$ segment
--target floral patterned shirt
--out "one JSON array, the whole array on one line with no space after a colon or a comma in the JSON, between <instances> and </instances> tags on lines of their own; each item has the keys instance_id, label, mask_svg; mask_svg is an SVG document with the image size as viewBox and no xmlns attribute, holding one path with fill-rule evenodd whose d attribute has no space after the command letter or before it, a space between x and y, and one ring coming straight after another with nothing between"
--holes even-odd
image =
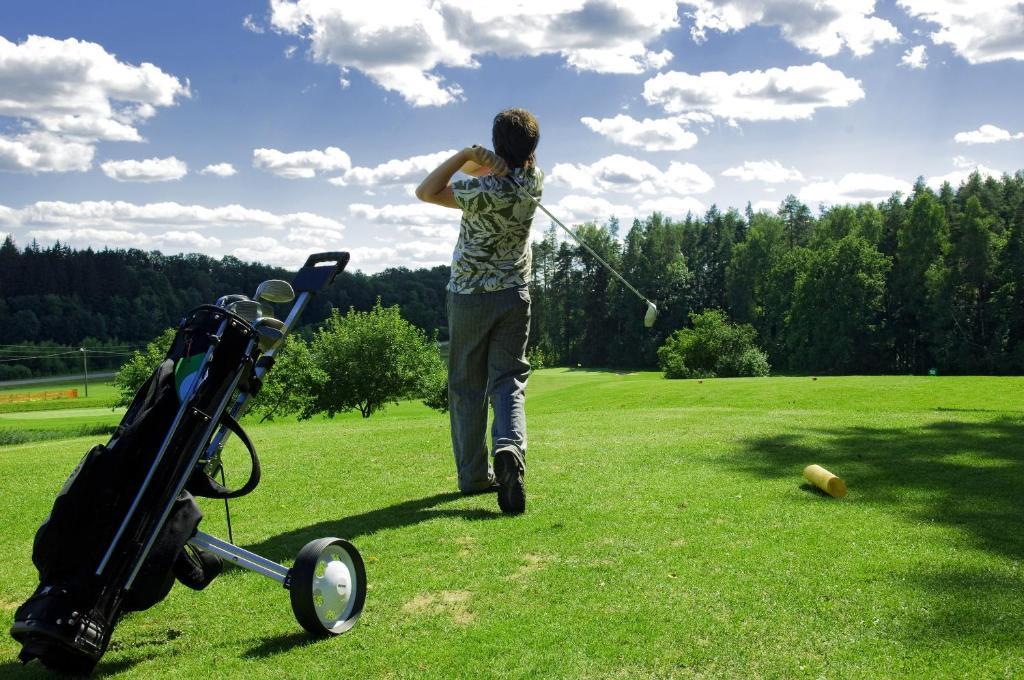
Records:
<instances>
[{"instance_id":1,"label":"floral patterned shirt","mask_svg":"<svg viewBox=\"0 0 1024 680\"><path fill-rule=\"evenodd\" d=\"M454 199L463 212L459 238L453 253L452 268L448 289L456 293L490 292L529 285L531 273L531 252L529 236L536 206L529 198L524 197L510 179L486 175L481 177L457 181L452 184ZM543 172L535 168L513 170L514 175L530 194L540 200Z\"/></svg>"}]
</instances>

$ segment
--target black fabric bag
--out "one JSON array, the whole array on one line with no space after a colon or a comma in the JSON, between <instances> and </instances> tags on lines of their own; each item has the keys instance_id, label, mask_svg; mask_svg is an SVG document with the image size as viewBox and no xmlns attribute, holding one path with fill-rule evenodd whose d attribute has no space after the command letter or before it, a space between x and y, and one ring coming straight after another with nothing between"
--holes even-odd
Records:
<instances>
[{"instance_id":1,"label":"black fabric bag","mask_svg":"<svg viewBox=\"0 0 1024 680\"><path fill-rule=\"evenodd\" d=\"M223 408L236 388L251 389L255 333L248 323L218 307L201 306L184 318L167 357L139 390L109 443L91 448L59 491L49 516L36 533L32 557L41 581L34 594L17 610L11 633L23 646L21 658L25 662L38 657L45 666L60 672L89 673L102 656L122 613L147 609L166 597L173 585L175 574L190 570L184 548L203 517L190 492L215 497L233 497L252 490L259 479L259 467L250 441ZM198 450L205 447L217 425L222 423L238 434L251 453L255 468L246 487L232 494L206 476L193 462ZM125 586L146 542L155 530L155 539L130 588ZM101 575L96 572L123 524L123 531ZM163 509L171 505L165 521L160 521ZM157 464L158 453L166 441L165 453Z\"/></svg>"}]
</instances>

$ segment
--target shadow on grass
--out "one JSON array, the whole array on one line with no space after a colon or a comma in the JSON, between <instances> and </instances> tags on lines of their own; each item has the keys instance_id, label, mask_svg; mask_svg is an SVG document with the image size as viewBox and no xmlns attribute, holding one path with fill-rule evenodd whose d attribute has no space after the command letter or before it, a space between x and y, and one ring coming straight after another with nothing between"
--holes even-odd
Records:
<instances>
[{"instance_id":1,"label":"shadow on grass","mask_svg":"<svg viewBox=\"0 0 1024 680\"><path fill-rule=\"evenodd\" d=\"M982 422L960 422L945 420L907 428L808 428L774 436L746 439L737 463L740 470L765 478L799 478L804 465L818 463L841 476L849 487L849 497L837 503L869 504L923 523L949 526L986 552L1016 561L1024 557L1024 532L1020 531L1024 510L1024 419L1004 417ZM1020 646L1022 618L1017 608L1021 590L1021 578L971 566L969 560L959 567L949 564L947 556L932 564L925 555L920 566L908 573L892 575L918 596L908 601L917 602L900 615L900 628L907 637L921 644L977 638L997 646ZM807 483L802 485L807 494L826 495Z\"/></svg>"},{"instance_id":2,"label":"shadow on grass","mask_svg":"<svg viewBox=\"0 0 1024 680\"><path fill-rule=\"evenodd\" d=\"M450 492L403 502L350 517L323 521L313 525L283 533L245 548L275 561L294 559L302 547L311 540L331 536L352 540L360 536L370 535L379 531L404 527L439 518L460 518L466 520L487 520L501 517L500 512L475 508L438 508L437 506L465 497L462 493Z\"/></svg>"},{"instance_id":3,"label":"shadow on grass","mask_svg":"<svg viewBox=\"0 0 1024 680\"><path fill-rule=\"evenodd\" d=\"M293 632L264 638L257 646L251 648L242 654L243 658L256 660L263 659L300 647L311 645L331 638L316 638L305 632Z\"/></svg>"},{"instance_id":4,"label":"shadow on grass","mask_svg":"<svg viewBox=\"0 0 1024 680\"><path fill-rule=\"evenodd\" d=\"M1024 532L1018 531L1024 512L1024 420L1006 417L984 422L941 421L910 428L884 428L858 427L838 429L818 428L744 440L738 466L745 471L766 478L798 477L806 464L819 463L844 478L851 494L844 502L869 503L892 508L922 520L951 526L970 535L980 548L1015 559L1024 558Z\"/></svg>"},{"instance_id":5,"label":"shadow on grass","mask_svg":"<svg viewBox=\"0 0 1024 680\"><path fill-rule=\"evenodd\" d=\"M956 642L971 638L983 639L992 647L1010 647L1019 650L1024 640L1022 629L1022 615L1018 606L1021 581L1020 577L996 574L984 569L965 567L946 570L931 569L912 575L906 582L909 587L925 596L923 601L931 604L910 617L905 631L906 637L928 646L938 640Z\"/></svg>"},{"instance_id":6,"label":"shadow on grass","mask_svg":"<svg viewBox=\"0 0 1024 680\"><path fill-rule=\"evenodd\" d=\"M0 678L16 677L23 678L82 677L56 674L46 669L37 659L26 666L18 662L12 662L0 663ZM114 661L101 661L89 677L94 678L100 678L114 676L129 671L139 664L153 659L159 656L154 652L149 652L137 657L122 659Z\"/></svg>"}]
</instances>

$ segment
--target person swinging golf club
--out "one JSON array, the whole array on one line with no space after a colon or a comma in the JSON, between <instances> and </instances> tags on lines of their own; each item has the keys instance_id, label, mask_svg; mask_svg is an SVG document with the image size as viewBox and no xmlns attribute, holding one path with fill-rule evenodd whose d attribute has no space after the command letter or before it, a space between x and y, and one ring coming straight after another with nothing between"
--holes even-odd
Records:
<instances>
[{"instance_id":1,"label":"person swinging golf club","mask_svg":"<svg viewBox=\"0 0 1024 680\"><path fill-rule=\"evenodd\" d=\"M537 118L522 108L503 110L494 118L492 132L493 151L475 145L458 151L429 174L415 191L419 200L462 211L459 237L454 250L446 303L449 328L449 405L452 442L460 490L469 495L497 490L500 510L510 515L525 512L525 470L526 444L525 394L530 368L526 355L531 309L529 286L531 274L530 230L544 175L536 166L535 153L540 136ZM492 436L493 466L489 463L486 433L489 397L493 410ZM450 181L460 169L472 179Z\"/></svg>"}]
</instances>

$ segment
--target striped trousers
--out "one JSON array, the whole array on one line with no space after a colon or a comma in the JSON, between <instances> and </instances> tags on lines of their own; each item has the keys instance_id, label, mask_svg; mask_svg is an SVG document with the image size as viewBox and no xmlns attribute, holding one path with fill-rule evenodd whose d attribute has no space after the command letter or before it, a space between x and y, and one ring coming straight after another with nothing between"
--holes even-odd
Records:
<instances>
[{"instance_id":1,"label":"striped trousers","mask_svg":"<svg viewBox=\"0 0 1024 680\"><path fill-rule=\"evenodd\" d=\"M480 293L447 293L447 309L450 340L449 344L448 391L452 442L460 490L468 493L490 486L494 477L488 454L505 449L511 450L525 467L526 441L525 391L530 370L526 355L530 321L530 296L527 288L512 288L499 291ZM489 398L493 411L490 449L486 439Z\"/></svg>"}]
</instances>

